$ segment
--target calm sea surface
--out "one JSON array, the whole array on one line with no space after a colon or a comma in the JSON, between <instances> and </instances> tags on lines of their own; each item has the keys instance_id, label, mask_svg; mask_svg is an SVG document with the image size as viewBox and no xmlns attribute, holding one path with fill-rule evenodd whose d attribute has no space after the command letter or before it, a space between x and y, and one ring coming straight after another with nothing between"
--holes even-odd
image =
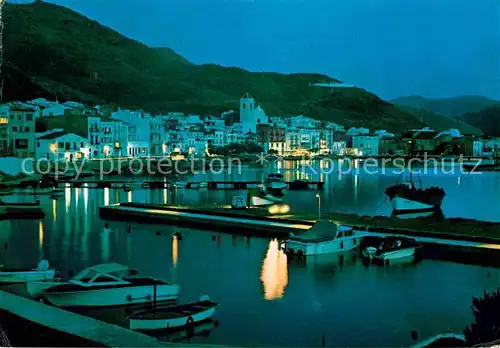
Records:
<instances>
[{"instance_id":1,"label":"calm sea surface","mask_svg":"<svg viewBox=\"0 0 500 348\"><path fill-rule=\"evenodd\" d=\"M389 267L365 266L354 253L345 254L342 262L337 254L308 259L307 263L290 260L279 250L279 241L262 238L238 236L215 231L203 231L163 225L132 224L132 232L127 234L128 222L111 221L107 230L98 216L98 206L125 201L177 204L206 203L230 203L235 190L138 190L127 193L117 189L66 188L64 197L54 200L47 196L39 196L47 216L42 221L0 221L0 263L8 267L32 267L41 259L47 259L64 274L71 270L75 272L86 266L111 261L121 262L147 275L168 279L181 285L181 301L197 300L204 293L221 304L213 318L221 322L208 337L195 338L196 342L205 343L245 345L320 346L323 333L327 345L380 346L411 344L410 331L417 330L421 339L449 329L459 332L472 321L471 298L500 286L500 270L494 268L425 259L417 263L394 265ZM399 182L399 175L388 173L384 175L352 174L338 177L338 173L320 174L297 171L297 163L288 163L282 166L265 169L244 168L241 174L237 172L194 176L193 180L258 180L279 169L288 181L300 177L327 182L322 197L323 211L352 212L364 214L389 215L392 209L382 193L386 187ZM482 175L421 175L423 186L443 186L447 193L443 207L446 216L475 218L500 222L500 174L486 173ZM285 200L294 211L317 211L317 200L314 191L286 192ZM184 238L179 241L172 237L173 232L180 232Z\"/></svg>"}]
</instances>

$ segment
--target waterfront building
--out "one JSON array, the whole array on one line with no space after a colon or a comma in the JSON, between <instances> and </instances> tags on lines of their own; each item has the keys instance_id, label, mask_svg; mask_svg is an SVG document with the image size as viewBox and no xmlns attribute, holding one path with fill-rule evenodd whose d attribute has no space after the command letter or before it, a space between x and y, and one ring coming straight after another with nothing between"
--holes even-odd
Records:
<instances>
[{"instance_id":1,"label":"waterfront building","mask_svg":"<svg viewBox=\"0 0 500 348\"><path fill-rule=\"evenodd\" d=\"M277 154L282 155L286 152L286 135L285 129L274 125L264 124L259 124L257 127L257 142L261 147L262 145L264 153L273 152Z\"/></svg>"},{"instance_id":2,"label":"waterfront building","mask_svg":"<svg viewBox=\"0 0 500 348\"><path fill-rule=\"evenodd\" d=\"M78 159L88 158L89 152L89 143L88 139L73 133L67 133L63 131L56 131L50 132L40 135L36 139L36 158L39 159L45 158L51 161L56 161L63 160L70 161Z\"/></svg>"},{"instance_id":3,"label":"waterfront building","mask_svg":"<svg viewBox=\"0 0 500 348\"><path fill-rule=\"evenodd\" d=\"M301 143L300 138L301 140L301 135L299 132L293 131L287 131L285 137L285 150L288 154L292 155L298 150L301 148Z\"/></svg>"},{"instance_id":4,"label":"waterfront building","mask_svg":"<svg viewBox=\"0 0 500 348\"><path fill-rule=\"evenodd\" d=\"M327 122L325 128L329 130L343 132L345 132L345 127L342 125L332 122Z\"/></svg>"},{"instance_id":5,"label":"waterfront building","mask_svg":"<svg viewBox=\"0 0 500 348\"><path fill-rule=\"evenodd\" d=\"M379 154L382 155L400 155L404 154L404 146L401 138L393 135L391 136L384 135L380 137L379 146Z\"/></svg>"},{"instance_id":6,"label":"waterfront building","mask_svg":"<svg viewBox=\"0 0 500 348\"><path fill-rule=\"evenodd\" d=\"M257 131L257 124L268 124L268 118L264 111L260 106L256 104L255 100L251 97L249 93L246 93L240 100L240 122L242 126L242 133L246 134L246 133L250 132L255 134Z\"/></svg>"},{"instance_id":7,"label":"waterfront building","mask_svg":"<svg viewBox=\"0 0 500 348\"><path fill-rule=\"evenodd\" d=\"M9 104L8 109L9 118L8 119L8 131L6 132L8 135L8 150L18 157L35 157L35 119L38 112L38 108L25 103L14 102Z\"/></svg>"},{"instance_id":8,"label":"waterfront building","mask_svg":"<svg viewBox=\"0 0 500 348\"><path fill-rule=\"evenodd\" d=\"M379 143L380 137L373 135L354 135L352 138L352 148L356 150L359 156L379 156Z\"/></svg>"},{"instance_id":9,"label":"waterfront building","mask_svg":"<svg viewBox=\"0 0 500 348\"><path fill-rule=\"evenodd\" d=\"M439 132L433 131L426 130L428 131L419 131L413 138L413 152L421 152L434 153L439 142L437 138ZM410 151L411 147L407 150Z\"/></svg>"},{"instance_id":10,"label":"waterfront building","mask_svg":"<svg viewBox=\"0 0 500 348\"><path fill-rule=\"evenodd\" d=\"M8 154L10 150L9 147L10 140L9 125L9 107L4 105L0 106L0 154Z\"/></svg>"}]
</instances>

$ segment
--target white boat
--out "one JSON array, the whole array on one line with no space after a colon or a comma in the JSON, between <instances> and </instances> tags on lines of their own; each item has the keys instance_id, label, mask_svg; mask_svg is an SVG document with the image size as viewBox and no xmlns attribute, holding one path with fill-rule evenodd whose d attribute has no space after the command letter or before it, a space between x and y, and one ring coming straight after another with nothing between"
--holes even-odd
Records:
<instances>
[{"instance_id":1,"label":"white boat","mask_svg":"<svg viewBox=\"0 0 500 348\"><path fill-rule=\"evenodd\" d=\"M260 207L272 205L273 204L282 202L283 200L282 198L273 196L272 194L266 194L262 195L256 195L251 197L250 200L250 206Z\"/></svg>"},{"instance_id":2,"label":"white boat","mask_svg":"<svg viewBox=\"0 0 500 348\"><path fill-rule=\"evenodd\" d=\"M32 298L37 299L41 298L44 293L46 289L67 282L64 278L53 278L51 279L44 279L36 281L32 281L24 283L26 291Z\"/></svg>"},{"instance_id":3,"label":"white boat","mask_svg":"<svg viewBox=\"0 0 500 348\"><path fill-rule=\"evenodd\" d=\"M192 183L190 187L194 189L203 189L208 187L208 183L204 181L202 182L196 183Z\"/></svg>"},{"instance_id":4,"label":"white boat","mask_svg":"<svg viewBox=\"0 0 500 348\"><path fill-rule=\"evenodd\" d=\"M192 326L209 318L215 313L215 308L219 305L216 303L211 301L208 296L201 296L199 301L182 305L174 305L163 307L155 308L148 310L138 312L132 315L129 319L129 325L130 329L143 331L154 330L160 330L171 329L186 326Z\"/></svg>"},{"instance_id":5,"label":"white boat","mask_svg":"<svg viewBox=\"0 0 500 348\"><path fill-rule=\"evenodd\" d=\"M22 283L31 281L35 281L45 279L50 279L54 278L56 270L51 268L47 260L41 260L35 269L8 269L4 268L0 269L0 283Z\"/></svg>"},{"instance_id":6,"label":"white boat","mask_svg":"<svg viewBox=\"0 0 500 348\"><path fill-rule=\"evenodd\" d=\"M43 299L47 302L59 307L87 307L118 306L153 302L156 294L156 301L176 300L179 292L179 286L162 280L144 277L130 276L128 267L117 263L110 263L92 266L82 271L68 282L48 288L44 291Z\"/></svg>"},{"instance_id":7,"label":"white boat","mask_svg":"<svg viewBox=\"0 0 500 348\"><path fill-rule=\"evenodd\" d=\"M317 222L310 229L299 235L291 237L284 242L284 248L287 253L307 256L308 255L315 255L332 253L351 250L357 248L361 239L351 227L339 225L328 220L322 220Z\"/></svg>"},{"instance_id":8,"label":"white boat","mask_svg":"<svg viewBox=\"0 0 500 348\"><path fill-rule=\"evenodd\" d=\"M173 185L174 187L179 188L185 188L187 186L187 182L185 181L176 181Z\"/></svg>"},{"instance_id":9,"label":"white boat","mask_svg":"<svg viewBox=\"0 0 500 348\"><path fill-rule=\"evenodd\" d=\"M385 262L391 260L407 258L413 258L415 254L417 248L421 247L421 244L417 243L414 239L401 237L386 237L381 242L378 247L370 246L366 247L363 251L363 256L367 257L371 259Z\"/></svg>"}]
</instances>

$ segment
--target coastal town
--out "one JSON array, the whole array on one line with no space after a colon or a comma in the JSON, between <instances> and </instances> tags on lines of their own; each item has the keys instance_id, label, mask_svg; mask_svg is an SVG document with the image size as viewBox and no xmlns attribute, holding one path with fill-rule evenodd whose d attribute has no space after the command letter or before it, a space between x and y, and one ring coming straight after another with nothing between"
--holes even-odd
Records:
<instances>
[{"instance_id":1,"label":"coastal town","mask_svg":"<svg viewBox=\"0 0 500 348\"><path fill-rule=\"evenodd\" d=\"M46 159L51 161L127 157L132 158L174 156L194 156L198 157L249 152L261 152L286 158L307 158L317 156L377 157L395 155L424 154L442 156L469 156L494 158L500 150L500 138L463 134L458 129L436 130L424 126L397 134L391 133L383 129L351 128L346 129L343 125L332 122L316 120L306 115L268 116L265 111L251 95L247 93L239 99L239 110L228 110L218 115L199 115L171 112L161 115L154 115L141 110L129 110L107 105L86 105L73 101L51 101L41 98L23 102L17 101L4 104L0 107L0 155L25 158Z\"/></svg>"}]
</instances>

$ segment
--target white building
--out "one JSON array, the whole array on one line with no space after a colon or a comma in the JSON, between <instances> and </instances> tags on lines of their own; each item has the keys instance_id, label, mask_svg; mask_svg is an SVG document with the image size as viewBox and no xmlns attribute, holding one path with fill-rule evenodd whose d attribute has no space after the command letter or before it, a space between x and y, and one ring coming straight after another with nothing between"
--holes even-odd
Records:
<instances>
[{"instance_id":1,"label":"white building","mask_svg":"<svg viewBox=\"0 0 500 348\"><path fill-rule=\"evenodd\" d=\"M352 127L348 129L346 133L348 135L366 135L370 133L370 130L366 128L361 127L361 128Z\"/></svg>"},{"instance_id":2,"label":"white building","mask_svg":"<svg viewBox=\"0 0 500 348\"><path fill-rule=\"evenodd\" d=\"M43 108L41 112L42 116L64 116L65 110L71 109L70 107L60 104L56 103L52 105L45 108Z\"/></svg>"},{"instance_id":3,"label":"white building","mask_svg":"<svg viewBox=\"0 0 500 348\"><path fill-rule=\"evenodd\" d=\"M319 126L321 122L313 119L309 117L302 115L297 115L299 116L294 116L289 118L287 121L290 128L319 128Z\"/></svg>"},{"instance_id":4,"label":"white building","mask_svg":"<svg viewBox=\"0 0 500 348\"><path fill-rule=\"evenodd\" d=\"M85 158L88 158L89 150L89 144L88 139L72 133L60 132L49 132L46 134L38 136L36 140L36 158L39 159L45 158L54 161L64 160L69 161Z\"/></svg>"},{"instance_id":5,"label":"white building","mask_svg":"<svg viewBox=\"0 0 500 348\"><path fill-rule=\"evenodd\" d=\"M268 124L268 118L264 111L261 107L257 105L254 99L247 93L240 99L240 122L242 125L242 132L246 133L250 132L255 134L256 132L257 124Z\"/></svg>"},{"instance_id":6,"label":"white building","mask_svg":"<svg viewBox=\"0 0 500 348\"><path fill-rule=\"evenodd\" d=\"M379 143L380 139L378 136L368 135L356 135L352 137L353 144L352 148L357 150L358 154L361 156L379 156Z\"/></svg>"}]
</instances>

